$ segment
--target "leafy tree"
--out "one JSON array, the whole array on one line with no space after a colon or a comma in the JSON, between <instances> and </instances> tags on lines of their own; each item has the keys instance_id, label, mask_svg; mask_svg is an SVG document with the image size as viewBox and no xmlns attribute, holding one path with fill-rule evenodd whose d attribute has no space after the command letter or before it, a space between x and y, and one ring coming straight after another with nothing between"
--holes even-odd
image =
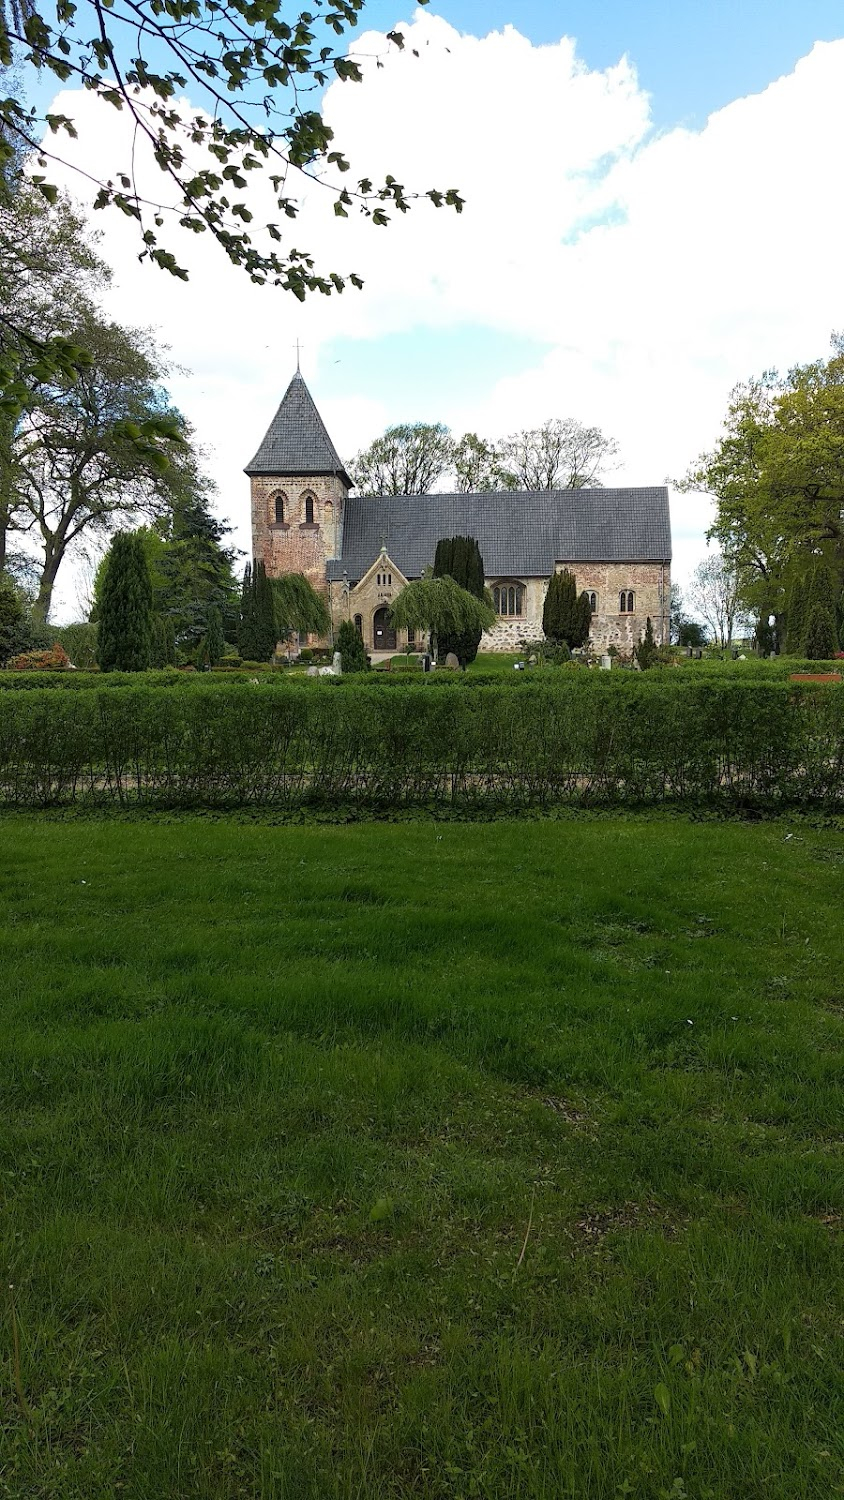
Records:
<instances>
[{"instance_id":1,"label":"leafy tree","mask_svg":"<svg viewBox=\"0 0 844 1500\"><path fill-rule=\"evenodd\" d=\"M141 538L131 533L117 533L111 544L111 554L104 584L98 634L98 658L101 670L140 671L149 668L152 640L153 595L148 565Z\"/></svg>"},{"instance_id":2,"label":"leafy tree","mask_svg":"<svg viewBox=\"0 0 844 1500\"><path fill-rule=\"evenodd\" d=\"M452 460L455 476L455 487L458 493L481 493L501 490L506 487L496 446L472 433L467 433L453 444Z\"/></svg>"},{"instance_id":3,"label":"leafy tree","mask_svg":"<svg viewBox=\"0 0 844 1500\"><path fill-rule=\"evenodd\" d=\"M369 662L364 643L360 633L351 621L347 620L342 622L337 633L336 646L340 653L341 661L341 669L344 674L361 672L369 669Z\"/></svg>"},{"instance_id":4,"label":"leafy tree","mask_svg":"<svg viewBox=\"0 0 844 1500\"><path fill-rule=\"evenodd\" d=\"M476 538L457 536L447 539L442 539L437 543L433 572L434 578L448 576L478 599L487 599L483 561ZM476 659L483 631L476 626L470 630L450 636L442 634L437 642L441 656L453 652L464 668Z\"/></svg>"},{"instance_id":5,"label":"leafy tree","mask_svg":"<svg viewBox=\"0 0 844 1500\"><path fill-rule=\"evenodd\" d=\"M218 607L214 606L209 610L207 633L205 639L206 647L209 663L213 667L218 665L225 651L225 642L223 632L221 613Z\"/></svg>"},{"instance_id":6,"label":"leafy tree","mask_svg":"<svg viewBox=\"0 0 844 1500\"><path fill-rule=\"evenodd\" d=\"M413 423L389 427L381 437L376 439L352 461L349 471L356 488L364 495L410 495L432 492L453 464L454 446L449 429L442 424Z\"/></svg>"},{"instance_id":7,"label":"leafy tree","mask_svg":"<svg viewBox=\"0 0 844 1500\"><path fill-rule=\"evenodd\" d=\"M735 624L741 613L742 575L735 561L721 553L716 552L703 560L694 571L690 587L690 598L693 607L705 622L716 642L725 649L730 645L734 631Z\"/></svg>"},{"instance_id":8,"label":"leafy tree","mask_svg":"<svg viewBox=\"0 0 844 1500\"><path fill-rule=\"evenodd\" d=\"M133 332L103 321L89 304L79 316L77 339L91 354L93 362L74 379L43 386L33 396L17 429L13 446L18 507L27 512L27 525L40 535L43 556L35 613L46 620L58 571L70 548L109 534L115 526L140 517L168 513L175 497L184 494L186 476L197 470L188 424L168 403L160 384L164 371L149 335Z\"/></svg>"},{"instance_id":9,"label":"leafy tree","mask_svg":"<svg viewBox=\"0 0 844 1500\"><path fill-rule=\"evenodd\" d=\"M496 614L488 597L480 599L460 586L449 576L436 578L428 575L406 585L393 604L390 613L391 622L396 628L427 631L430 636L433 655L440 654L440 641L468 632L490 630L496 622Z\"/></svg>"},{"instance_id":10,"label":"leafy tree","mask_svg":"<svg viewBox=\"0 0 844 1500\"><path fill-rule=\"evenodd\" d=\"M591 622L591 609L588 595L584 591L578 596L574 577L567 569L553 574L550 580L543 608L543 629L547 638L557 644L565 643L570 647L582 647L588 639Z\"/></svg>"},{"instance_id":11,"label":"leafy tree","mask_svg":"<svg viewBox=\"0 0 844 1500\"><path fill-rule=\"evenodd\" d=\"M734 561L741 579L741 602L760 615L776 613L779 635L791 578L810 569L820 555L839 578L844 570L844 339L835 335L831 359L793 368L785 377L771 371L734 389L721 436L712 452L701 455L680 487L707 491L717 501L717 515L711 534ZM794 634L792 621L788 628L789 651Z\"/></svg>"},{"instance_id":12,"label":"leafy tree","mask_svg":"<svg viewBox=\"0 0 844 1500\"><path fill-rule=\"evenodd\" d=\"M582 488L601 484L601 472L617 455L617 445L597 428L588 428L571 418L547 420L538 428L515 433L497 446L497 461L502 475L503 487L514 490L539 491Z\"/></svg>"},{"instance_id":13,"label":"leafy tree","mask_svg":"<svg viewBox=\"0 0 844 1500\"><path fill-rule=\"evenodd\" d=\"M648 670L654 665L659 653L659 648L655 640L651 617L647 616L645 632L634 650L634 655L641 670Z\"/></svg>"},{"instance_id":14,"label":"leafy tree","mask_svg":"<svg viewBox=\"0 0 844 1500\"><path fill-rule=\"evenodd\" d=\"M365 0L316 0L301 14L280 0L256 8L252 0L167 0L134 0L129 8L82 0L54 11L37 0L5 0L0 7L0 66L10 63L13 47L22 59L63 82L69 79L125 113L133 124L131 155L97 185L94 207L113 205L138 221L142 256L184 280L188 273L158 232L166 219L193 233L209 233L234 265L242 267L253 282L277 284L302 299L309 291L342 292L346 277L317 269L312 255L286 244L278 222L295 219L300 206L292 184L302 180L320 185L333 197L335 214L343 219L355 206L376 225L387 224L391 207L405 213L416 195L389 174L380 186L364 176L346 187L349 164L320 113L311 107L312 92L335 78L356 83L363 75L358 61L330 45L330 33L341 38L357 24ZM49 201L57 191L45 177L52 154L36 116L13 98L0 99L0 162L11 157L15 142L36 153L42 170L32 180ZM182 205L172 218L141 192L135 177L136 146L141 170L144 158L157 164ZM276 211L272 222L256 229L245 191L252 174L266 175L272 185ZM463 207L457 190L430 188L425 195L436 206ZM49 132L76 134L68 116L47 113ZM191 86L191 111L179 106L178 95ZM404 45L403 33L393 30L388 37L398 48Z\"/></svg>"},{"instance_id":15,"label":"leafy tree","mask_svg":"<svg viewBox=\"0 0 844 1500\"><path fill-rule=\"evenodd\" d=\"M677 643L682 646L701 649L707 642L707 636L705 628L698 621L688 618L684 618L679 627L677 638Z\"/></svg>"}]
</instances>

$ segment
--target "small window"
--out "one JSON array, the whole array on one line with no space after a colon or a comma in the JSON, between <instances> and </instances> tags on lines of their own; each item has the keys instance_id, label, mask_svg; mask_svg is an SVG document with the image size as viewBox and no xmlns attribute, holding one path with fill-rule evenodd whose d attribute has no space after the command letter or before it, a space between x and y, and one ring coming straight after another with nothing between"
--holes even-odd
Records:
<instances>
[{"instance_id":1,"label":"small window","mask_svg":"<svg viewBox=\"0 0 844 1500\"><path fill-rule=\"evenodd\" d=\"M392 586L392 574L388 572L387 577L387 586L390 587Z\"/></svg>"},{"instance_id":2,"label":"small window","mask_svg":"<svg viewBox=\"0 0 844 1500\"><path fill-rule=\"evenodd\" d=\"M354 617L354 626L360 636L363 637L363 616L357 613Z\"/></svg>"},{"instance_id":3,"label":"small window","mask_svg":"<svg viewBox=\"0 0 844 1500\"><path fill-rule=\"evenodd\" d=\"M415 629L412 627L408 627L407 634L407 642L409 648L415 645Z\"/></svg>"},{"instance_id":4,"label":"small window","mask_svg":"<svg viewBox=\"0 0 844 1500\"><path fill-rule=\"evenodd\" d=\"M635 613L635 603L633 591L622 591L620 597L620 613Z\"/></svg>"},{"instance_id":5,"label":"small window","mask_svg":"<svg viewBox=\"0 0 844 1500\"><path fill-rule=\"evenodd\" d=\"M314 520L314 497L308 494L305 498L305 524L313 524Z\"/></svg>"},{"instance_id":6,"label":"small window","mask_svg":"<svg viewBox=\"0 0 844 1500\"><path fill-rule=\"evenodd\" d=\"M275 522L278 524L283 524L285 520L284 499L284 495L276 495L274 504Z\"/></svg>"},{"instance_id":7,"label":"small window","mask_svg":"<svg viewBox=\"0 0 844 1500\"><path fill-rule=\"evenodd\" d=\"M382 576L379 572L376 576L376 584L379 589L382 585Z\"/></svg>"},{"instance_id":8,"label":"small window","mask_svg":"<svg viewBox=\"0 0 844 1500\"><path fill-rule=\"evenodd\" d=\"M588 595L590 607L593 614L597 611L598 606L597 593L594 591L589 591Z\"/></svg>"}]
</instances>

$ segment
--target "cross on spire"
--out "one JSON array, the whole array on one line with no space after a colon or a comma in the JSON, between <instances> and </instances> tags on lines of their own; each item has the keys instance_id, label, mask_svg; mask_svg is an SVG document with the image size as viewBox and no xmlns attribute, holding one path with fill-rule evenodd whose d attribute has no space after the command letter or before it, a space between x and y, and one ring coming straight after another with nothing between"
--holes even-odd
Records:
<instances>
[{"instance_id":1,"label":"cross on spire","mask_svg":"<svg viewBox=\"0 0 844 1500\"><path fill-rule=\"evenodd\" d=\"M300 373L300 354L303 347L300 343L299 339L297 338L295 345L297 364L297 373Z\"/></svg>"}]
</instances>

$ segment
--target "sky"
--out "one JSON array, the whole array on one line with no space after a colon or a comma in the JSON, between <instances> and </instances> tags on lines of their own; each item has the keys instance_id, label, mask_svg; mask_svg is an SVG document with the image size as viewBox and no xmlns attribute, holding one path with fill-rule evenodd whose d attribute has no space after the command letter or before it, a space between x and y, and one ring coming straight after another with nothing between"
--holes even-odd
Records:
<instances>
[{"instance_id":1,"label":"sky","mask_svg":"<svg viewBox=\"0 0 844 1500\"><path fill-rule=\"evenodd\" d=\"M303 344L302 369L345 460L394 421L438 420L494 438L555 416L573 416L617 439L621 458L608 483L659 484L678 477L716 439L732 386L762 370L825 356L831 331L844 326L841 262L844 216L840 163L844 154L844 8L834 0L436 0L422 11L406 0L369 0L353 50L366 58L364 84L330 86L324 111L359 175L391 172L410 185L458 186L467 200L461 217L423 204L385 231L357 219L336 221L327 192L307 191L294 242L314 249L323 268L360 271L366 289L301 305L278 290L253 288L205 240L179 244L192 274L187 286L139 262L134 226L114 214L96 214L102 253L116 270L107 310L121 320L158 328L178 367L169 388L195 426L239 546L248 549L248 483L241 471L260 441L295 367L295 341ZM92 174L113 175L128 150L120 120L90 96L68 90L57 105L77 123L76 162ZM682 584L705 551L711 508L706 498L671 493L676 575ZM402 21L418 57L389 48L382 34ZM77 612L70 575L61 586L56 618Z\"/></svg>"}]
</instances>

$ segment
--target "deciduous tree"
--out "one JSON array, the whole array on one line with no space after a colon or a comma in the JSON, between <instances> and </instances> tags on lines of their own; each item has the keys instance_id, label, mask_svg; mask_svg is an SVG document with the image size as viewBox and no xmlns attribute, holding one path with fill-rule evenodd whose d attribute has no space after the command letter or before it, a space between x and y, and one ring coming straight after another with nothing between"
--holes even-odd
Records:
<instances>
[{"instance_id":1,"label":"deciduous tree","mask_svg":"<svg viewBox=\"0 0 844 1500\"><path fill-rule=\"evenodd\" d=\"M742 575L734 560L716 551L700 563L694 571L689 589L689 596L692 606L705 622L717 644L724 648L730 646L736 622L741 613Z\"/></svg>"},{"instance_id":2,"label":"deciduous tree","mask_svg":"<svg viewBox=\"0 0 844 1500\"><path fill-rule=\"evenodd\" d=\"M352 461L349 472L357 489L364 495L408 495L428 493L434 489L453 464L454 446L449 429L443 424L412 423L391 427L380 437L376 439Z\"/></svg>"},{"instance_id":3,"label":"deciduous tree","mask_svg":"<svg viewBox=\"0 0 844 1500\"><path fill-rule=\"evenodd\" d=\"M448 637L459 636L470 631L491 629L496 621L495 611L487 598L479 598L461 587L449 576L437 578L429 575L406 585L393 604L390 613L391 623L398 628L427 631L430 636L433 655L438 655L441 650L440 642Z\"/></svg>"},{"instance_id":4,"label":"deciduous tree","mask_svg":"<svg viewBox=\"0 0 844 1500\"><path fill-rule=\"evenodd\" d=\"M538 428L515 433L498 445L496 454L505 487L514 490L538 491L583 488L602 484L601 475L618 453L617 445L596 427L587 427L572 418L547 420Z\"/></svg>"}]
</instances>

